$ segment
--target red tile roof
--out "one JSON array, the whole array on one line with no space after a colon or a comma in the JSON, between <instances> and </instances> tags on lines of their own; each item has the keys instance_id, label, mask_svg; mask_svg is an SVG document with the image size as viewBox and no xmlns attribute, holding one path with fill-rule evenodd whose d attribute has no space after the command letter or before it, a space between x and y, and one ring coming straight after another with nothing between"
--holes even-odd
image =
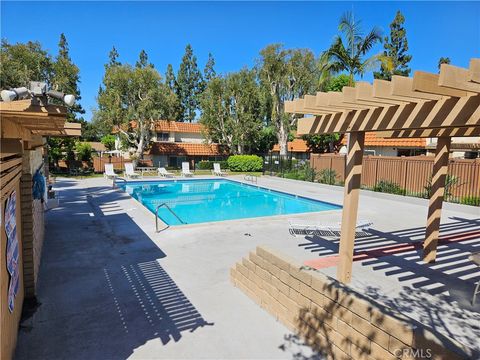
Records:
<instances>
[{"instance_id":1,"label":"red tile roof","mask_svg":"<svg viewBox=\"0 0 480 360\"><path fill-rule=\"evenodd\" d=\"M181 122L162 120L160 120L155 122L155 131L172 132L195 133L201 133L203 130L203 125L196 123Z\"/></svg>"},{"instance_id":2,"label":"red tile roof","mask_svg":"<svg viewBox=\"0 0 480 360\"><path fill-rule=\"evenodd\" d=\"M227 153L225 148L217 144L189 143L158 142L154 142L147 154L154 155L168 155L191 156L208 156L223 155Z\"/></svg>"},{"instance_id":3,"label":"red tile roof","mask_svg":"<svg viewBox=\"0 0 480 360\"><path fill-rule=\"evenodd\" d=\"M294 139L294 140L290 142L289 141L287 145L288 147L288 151L299 152L308 152L309 150L305 140L299 139ZM273 147L272 151L277 152L279 151L279 145L277 144Z\"/></svg>"},{"instance_id":4,"label":"red tile roof","mask_svg":"<svg viewBox=\"0 0 480 360\"><path fill-rule=\"evenodd\" d=\"M365 138L365 147L401 147L426 148L426 139L422 138L385 138L379 137L373 132L367 132ZM295 139L291 142L288 142L288 151L299 152L308 152L308 147L305 141L301 139ZM343 146L347 144L347 136L344 136L341 142ZM272 151L277 152L279 151L279 145L277 144L273 147Z\"/></svg>"},{"instance_id":5,"label":"red tile roof","mask_svg":"<svg viewBox=\"0 0 480 360\"><path fill-rule=\"evenodd\" d=\"M365 147L404 147L425 148L426 144L426 138L386 138L378 137L375 132L367 132L365 135ZM345 145L347 144L347 136L344 136L342 140L342 144Z\"/></svg>"}]
</instances>

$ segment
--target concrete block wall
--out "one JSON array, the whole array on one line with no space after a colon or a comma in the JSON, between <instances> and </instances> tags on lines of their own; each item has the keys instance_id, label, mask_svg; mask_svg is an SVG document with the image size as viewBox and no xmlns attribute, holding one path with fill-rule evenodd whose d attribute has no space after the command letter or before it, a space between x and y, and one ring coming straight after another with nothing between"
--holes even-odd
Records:
<instances>
[{"instance_id":1,"label":"concrete block wall","mask_svg":"<svg viewBox=\"0 0 480 360\"><path fill-rule=\"evenodd\" d=\"M414 320L381 305L317 271L306 268L292 259L270 248L261 246L231 268L230 277L234 285L240 289L265 310L306 341L311 346L331 359L387 360L400 358L405 359L425 358L450 360L471 358L469 350L453 340L427 329Z\"/></svg>"}]
</instances>

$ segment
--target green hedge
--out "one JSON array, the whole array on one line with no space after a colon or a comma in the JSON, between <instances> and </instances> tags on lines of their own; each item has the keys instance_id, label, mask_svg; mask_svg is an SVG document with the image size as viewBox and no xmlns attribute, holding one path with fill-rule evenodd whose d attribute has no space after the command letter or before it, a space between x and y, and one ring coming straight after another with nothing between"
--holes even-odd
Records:
<instances>
[{"instance_id":1,"label":"green hedge","mask_svg":"<svg viewBox=\"0 0 480 360\"><path fill-rule=\"evenodd\" d=\"M234 155L229 157L227 161L228 167L231 171L238 172L255 172L262 171L262 158L256 155Z\"/></svg>"},{"instance_id":2,"label":"green hedge","mask_svg":"<svg viewBox=\"0 0 480 360\"><path fill-rule=\"evenodd\" d=\"M228 169L228 165L227 161L210 161L202 160L196 164L196 169L201 170L213 170L214 163L219 163L222 170L227 169Z\"/></svg>"}]
</instances>

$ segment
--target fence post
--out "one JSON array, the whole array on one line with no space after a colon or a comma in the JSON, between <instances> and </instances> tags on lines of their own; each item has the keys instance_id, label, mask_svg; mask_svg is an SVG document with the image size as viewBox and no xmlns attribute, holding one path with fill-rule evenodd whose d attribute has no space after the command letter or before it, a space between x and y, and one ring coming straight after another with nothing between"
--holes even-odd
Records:
<instances>
[{"instance_id":1,"label":"fence post","mask_svg":"<svg viewBox=\"0 0 480 360\"><path fill-rule=\"evenodd\" d=\"M406 196L407 188L406 190L407 176L408 164L408 160L405 160L404 170L403 185L403 195Z\"/></svg>"}]
</instances>

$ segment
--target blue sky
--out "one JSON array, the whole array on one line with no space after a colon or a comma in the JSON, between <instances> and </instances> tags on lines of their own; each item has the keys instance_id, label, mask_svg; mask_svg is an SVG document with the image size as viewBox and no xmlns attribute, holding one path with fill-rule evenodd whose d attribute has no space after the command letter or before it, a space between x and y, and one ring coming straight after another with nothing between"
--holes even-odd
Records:
<instances>
[{"instance_id":1,"label":"blue sky","mask_svg":"<svg viewBox=\"0 0 480 360\"><path fill-rule=\"evenodd\" d=\"M375 25L387 32L398 8L404 14L410 51L413 56L411 69L436 72L439 56L449 56L454 65L467 67L470 57L480 57L480 2L91 2L1 2L1 36L12 43L38 39L52 54L56 54L59 35L64 31L70 46L72 60L80 67L82 104L87 111L85 118L89 121L92 108L96 107L96 95L103 76L104 64L113 45L118 49L121 61L134 63L140 51L144 48L157 69L163 74L168 63L172 63L176 72L187 43L192 45L202 70L210 51L215 56L216 70L223 73L237 70L245 66L253 66L260 50L269 43L279 42L288 47L310 48L317 54L326 49L337 32L338 19L344 11L353 10L357 18L361 19L365 32ZM383 50L380 44L372 53ZM364 79L371 80L370 74Z\"/></svg>"}]
</instances>

